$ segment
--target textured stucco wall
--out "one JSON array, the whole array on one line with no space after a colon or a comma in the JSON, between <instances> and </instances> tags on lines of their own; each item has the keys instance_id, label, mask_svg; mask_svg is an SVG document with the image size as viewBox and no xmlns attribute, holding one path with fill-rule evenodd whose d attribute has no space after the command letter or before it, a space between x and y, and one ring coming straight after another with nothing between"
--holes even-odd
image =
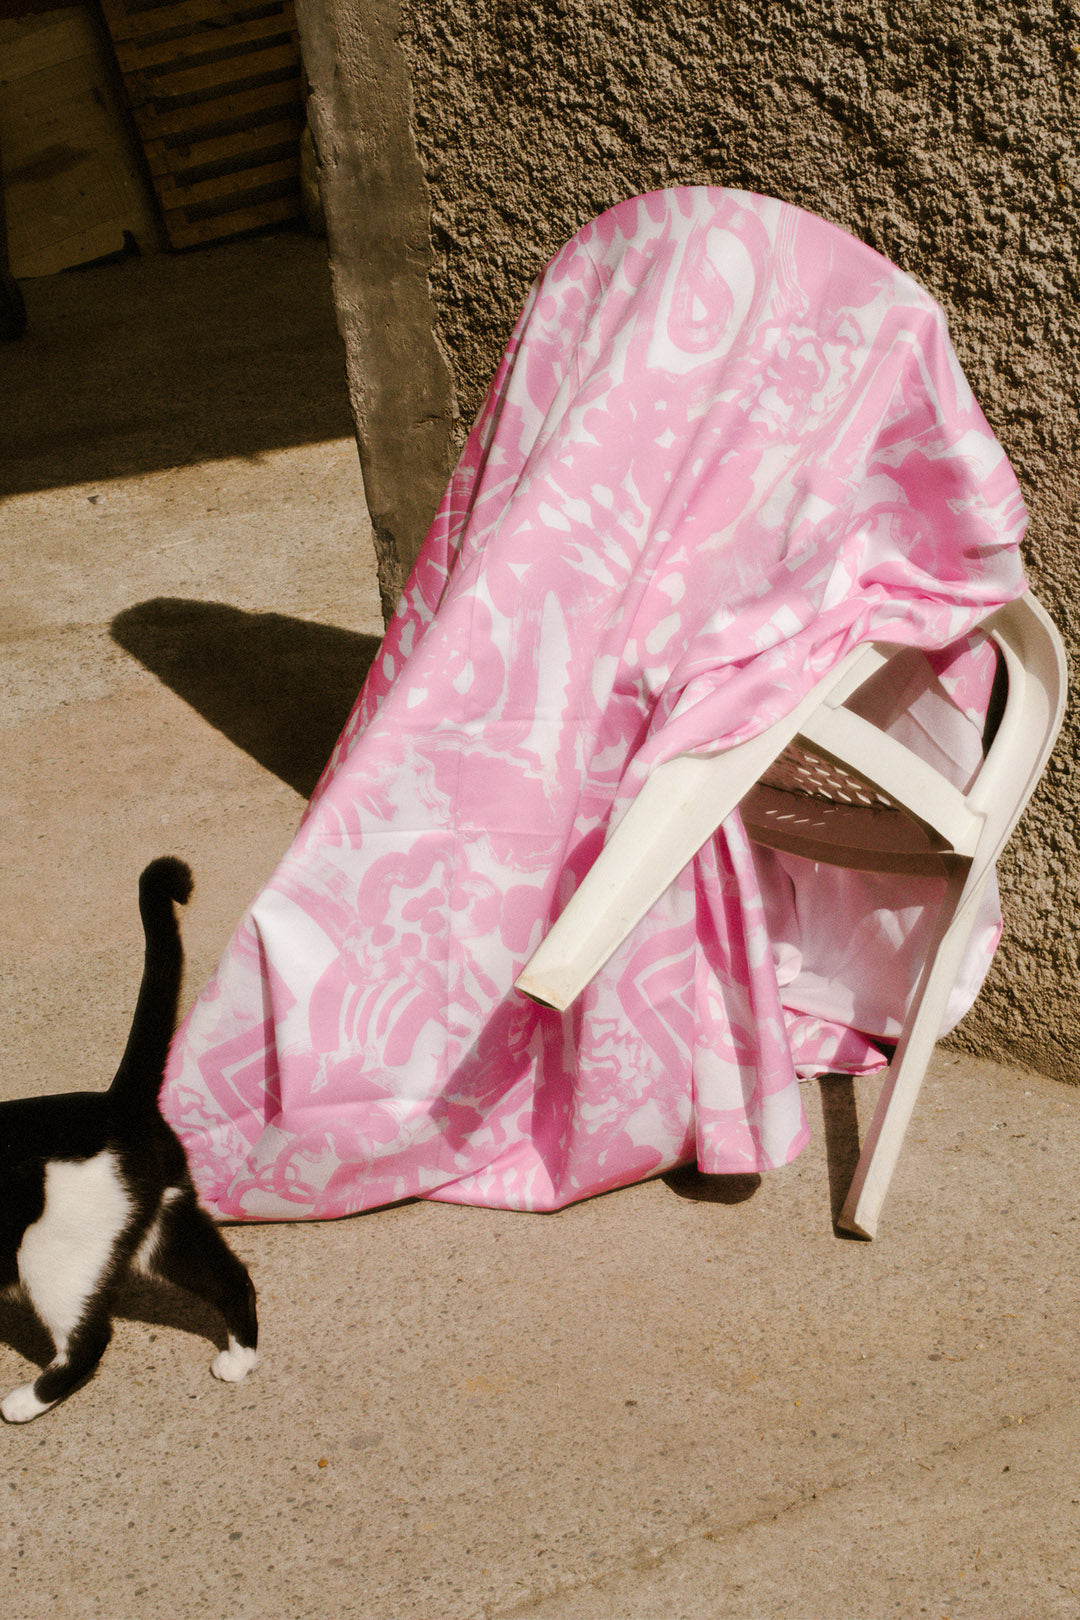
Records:
<instances>
[{"instance_id":1,"label":"textured stucco wall","mask_svg":"<svg viewBox=\"0 0 1080 1620\"><path fill-rule=\"evenodd\" d=\"M625 196L672 183L730 184L774 195L813 210L858 235L920 279L944 305L962 364L1021 481L1032 516L1027 553L1031 581L1074 647L1079 607L1073 559L1077 536L1077 224L1080 199L1080 6L1055 0L921 3L725 0L519 0L395 0L394 56L407 64L411 95L397 103L430 196L430 285L439 343L452 368L460 414L456 436L474 412L529 284L542 263L587 219ZM1077 966L1076 723L1072 715L1065 738L1001 868L1007 933L983 996L958 1037L981 1052L1016 1057L1080 1081L1080 973ZM358 20L390 0L330 0Z\"/></svg>"}]
</instances>

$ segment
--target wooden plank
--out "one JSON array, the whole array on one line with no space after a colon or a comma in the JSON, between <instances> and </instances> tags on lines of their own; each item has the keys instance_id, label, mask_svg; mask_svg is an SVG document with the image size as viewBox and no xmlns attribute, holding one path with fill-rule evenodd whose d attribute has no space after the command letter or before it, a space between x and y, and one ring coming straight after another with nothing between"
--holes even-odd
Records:
<instances>
[{"instance_id":1,"label":"wooden plank","mask_svg":"<svg viewBox=\"0 0 1080 1620\"><path fill-rule=\"evenodd\" d=\"M122 217L86 227L56 241L34 243L27 238L18 244L16 263L19 279L52 275L66 269L87 264L95 259L123 251L125 226Z\"/></svg>"},{"instance_id":2,"label":"wooden plank","mask_svg":"<svg viewBox=\"0 0 1080 1620\"><path fill-rule=\"evenodd\" d=\"M256 0L187 0L178 0L172 4L130 12L122 0L99 0L111 36L118 42L148 38L171 30L204 25L215 26L243 20L259 7ZM289 17L289 25L294 26L294 0L281 0L280 15Z\"/></svg>"},{"instance_id":3,"label":"wooden plank","mask_svg":"<svg viewBox=\"0 0 1080 1620\"><path fill-rule=\"evenodd\" d=\"M76 13L82 45L76 55L69 54L75 17L67 12L42 16L26 34L45 46L41 68L6 81L0 101L0 135L10 263L15 276L46 275L120 248L124 230L130 230L145 250L160 246L160 226L112 90L112 81L104 48L87 12ZM47 44L52 24L58 28L61 44L55 51ZM13 38L23 37L22 19L12 25Z\"/></svg>"},{"instance_id":4,"label":"wooden plank","mask_svg":"<svg viewBox=\"0 0 1080 1620\"><path fill-rule=\"evenodd\" d=\"M304 87L293 0L261 5L239 0L172 0L160 6L133 6L123 0L101 0L172 245L182 247L301 217L299 139L304 120Z\"/></svg>"},{"instance_id":5,"label":"wooden plank","mask_svg":"<svg viewBox=\"0 0 1080 1620\"><path fill-rule=\"evenodd\" d=\"M258 44L225 60L167 72L145 73L141 71L125 72L124 77L134 108L147 99L162 104L179 97L227 91L230 87L269 73L300 72L300 56L296 46L291 40L287 43L266 48Z\"/></svg>"},{"instance_id":6,"label":"wooden plank","mask_svg":"<svg viewBox=\"0 0 1080 1620\"><path fill-rule=\"evenodd\" d=\"M179 218L168 222L170 240L176 248L197 246L210 241L275 224L285 223L301 218L301 205L298 192L296 196L291 195L192 223L188 223Z\"/></svg>"},{"instance_id":7,"label":"wooden plank","mask_svg":"<svg viewBox=\"0 0 1080 1620\"><path fill-rule=\"evenodd\" d=\"M200 139L199 129L217 129L232 122L245 121L262 111L277 109L283 114L302 104L301 80L297 77L245 91L233 91L203 103L159 111L146 104L137 110L136 116L143 142L183 135L192 140Z\"/></svg>"},{"instance_id":8,"label":"wooden plank","mask_svg":"<svg viewBox=\"0 0 1080 1620\"><path fill-rule=\"evenodd\" d=\"M146 158L152 173L158 176L179 175L207 164L222 163L234 158L240 160L249 153L257 152L287 143L298 143L305 123L302 112L298 107L287 116L204 140L195 139L171 146L157 140L146 145Z\"/></svg>"},{"instance_id":9,"label":"wooden plank","mask_svg":"<svg viewBox=\"0 0 1080 1620\"><path fill-rule=\"evenodd\" d=\"M279 13L233 25L200 28L183 36L155 36L142 40L126 42L117 48L118 61L125 72L164 66L172 67L193 57L229 49L241 49L257 41L286 37L293 38L295 31Z\"/></svg>"},{"instance_id":10,"label":"wooden plank","mask_svg":"<svg viewBox=\"0 0 1080 1620\"><path fill-rule=\"evenodd\" d=\"M252 190L282 180L299 179L299 149L293 157L244 169L188 185L173 177L159 185L159 196L166 215L178 208L189 209L196 205Z\"/></svg>"}]
</instances>

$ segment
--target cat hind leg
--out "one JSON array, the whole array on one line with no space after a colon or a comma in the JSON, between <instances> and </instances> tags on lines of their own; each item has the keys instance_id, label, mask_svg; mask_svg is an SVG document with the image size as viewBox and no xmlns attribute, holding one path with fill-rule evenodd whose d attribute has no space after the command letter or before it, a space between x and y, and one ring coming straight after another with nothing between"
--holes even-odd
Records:
<instances>
[{"instance_id":1,"label":"cat hind leg","mask_svg":"<svg viewBox=\"0 0 1080 1620\"><path fill-rule=\"evenodd\" d=\"M12 1390L0 1403L0 1414L7 1423L23 1423L39 1416L70 1394L91 1375L100 1361L111 1339L111 1327L108 1310L101 1301L89 1306L71 1334L61 1331L55 1322L50 1322L31 1294L29 1299L54 1338L55 1356L35 1379Z\"/></svg>"},{"instance_id":2,"label":"cat hind leg","mask_svg":"<svg viewBox=\"0 0 1080 1620\"><path fill-rule=\"evenodd\" d=\"M0 1404L0 1415L8 1422L28 1422L68 1395L93 1372L111 1338L111 1289L132 1207L111 1153L103 1152L85 1161L54 1161L46 1167L44 1208L40 1218L25 1230L17 1255L18 1280L31 1306L52 1337L55 1356L34 1380L13 1390Z\"/></svg>"},{"instance_id":3,"label":"cat hind leg","mask_svg":"<svg viewBox=\"0 0 1080 1620\"><path fill-rule=\"evenodd\" d=\"M245 1266L231 1250L208 1215L198 1205L193 1194L185 1192L164 1206L160 1219L158 1241L146 1260L147 1268L212 1305L224 1319L228 1334L228 1347L215 1357L210 1368L215 1377L227 1382L239 1382L257 1365L258 1328L255 1290Z\"/></svg>"}]
</instances>

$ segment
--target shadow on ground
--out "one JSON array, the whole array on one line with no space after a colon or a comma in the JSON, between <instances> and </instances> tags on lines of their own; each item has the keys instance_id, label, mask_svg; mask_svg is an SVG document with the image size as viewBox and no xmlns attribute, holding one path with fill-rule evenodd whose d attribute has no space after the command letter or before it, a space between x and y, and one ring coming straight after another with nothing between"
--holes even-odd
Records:
<instances>
[{"instance_id":1,"label":"shadow on ground","mask_svg":"<svg viewBox=\"0 0 1080 1620\"><path fill-rule=\"evenodd\" d=\"M853 1179L860 1156L860 1139L855 1087L851 1076L840 1074L823 1075L819 1082L819 1089L829 1184L831 1211L835 1234L840 1239L861 1242L865 1240L840 1228L837 1223Z\"/></svg>"},{"instance_id":2,"label":"shadow on ground","mask_svg":"<svg viewBox=\"0 0 1080 1620\"><path fill-rule=\"evenodd\" d=\"M756 1173L716 1175L705 1174L691 1164L667 1173L661 1178L667 1187L680 1197L692 1201L732 1205L745 1202L757 1192L761 1184L761 1176Z\"/></svg>"},{"instance_id":3,"label":"shadow on ground","mask_svg":"<svg viewBox=\"0 0 1080 1620\"><path fill-rule=\"evenodd\" d=\"M113 640L235 744L301 795L309 798L355 701L380 641L374 636L271 613L251 613L223 604L172 598L155 598L122 611L109 626Z\"/></svg>"},{"instance_id":4,"label":"shadow on ground","mask_svg":"<svg viewBox=\"0 0 1080 1620\"><path fill-rule=\"evenodd\" d=\"M860 1155L859 1123L854 1083L850 1075L828 1074L821 1077L818 1084L829 1185L831 1213L835 1235L842 1240L863 1241L837 1225ZM762 1177L756 1173L708 1175L689 1164L666 1174L661 1179L677 1196L691 1201L735 1205L751 1199L761 1186Z\"/></svg>"},{"instance_id":5,"label":"shadow on ground","mask_svg":"<svg viewBox=\"0 0 1080 1620\"><path fill-rule=\"evenodd\" d=\"M204 1339L218 1350L227 1348L228 1336L222 1319L209 1305L161 1279L133 1277L119 1288L113 1306L113 1318L135 1321L157 1328L183 1332ZM17 1294L0 1300L0 1339L32 1365L42 1368L48 1364L54 1353L51 1338L27 1302Z\"/></svg>"},{"instance_id":6,"label":"shadow on ground","mask_svg":"<svg viewBox=\"0 0 1080 1620\"><path fill-rule=\"evenodd\" d=\"M0 495L123 477L229 457L251 457L288 446L352 437L343 346L333 313L325 242L297 232L180 255L157 254L84 271L28 281L24 285L29 321L25 337L4 349L4 413L0 413Z\"/></svg>"}]
</instances>

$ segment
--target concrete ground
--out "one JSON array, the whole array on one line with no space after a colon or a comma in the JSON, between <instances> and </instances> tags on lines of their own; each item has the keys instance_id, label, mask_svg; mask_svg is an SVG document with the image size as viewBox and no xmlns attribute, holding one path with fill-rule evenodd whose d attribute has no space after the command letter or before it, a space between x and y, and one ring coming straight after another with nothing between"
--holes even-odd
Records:
<instances>
[{"instance_id":1,"label":"concrete ground","mask_svg":"<svg viewBox=\"0 0 1080 1620\"><path fill-rule=\"evenodd\" d=\"M10 1620L880 1620L1074 1620L1080 1612L1080 1372L1074 1347L1080 1094L1039 1076L939 1052L874 1245L838 1239L831 1221L874 1086L832 1080L805 1090L815 1141L795 1166L759 1179L672 1175L545 1217L415 1203L336 1223L232 1227L260 1291L263 1361L249 1382L231 1388L208 1374L219 1324L179 1296L131 1288L99 1374L63 1408L0 1434L0 1602ZM135 878L148 857L171 850L192 862L199 887L184 923L193 993L287 841L380 632L374 572L321 243L285 235L176 258L147 259L27 284L29 336L0 350L3 594L0 604L0 1097L107 1082L124 1040L140 968ZM47 1351L20 1308L0 1313L0 1381L9 1388Z\"/></svg>"}]
</instances>

